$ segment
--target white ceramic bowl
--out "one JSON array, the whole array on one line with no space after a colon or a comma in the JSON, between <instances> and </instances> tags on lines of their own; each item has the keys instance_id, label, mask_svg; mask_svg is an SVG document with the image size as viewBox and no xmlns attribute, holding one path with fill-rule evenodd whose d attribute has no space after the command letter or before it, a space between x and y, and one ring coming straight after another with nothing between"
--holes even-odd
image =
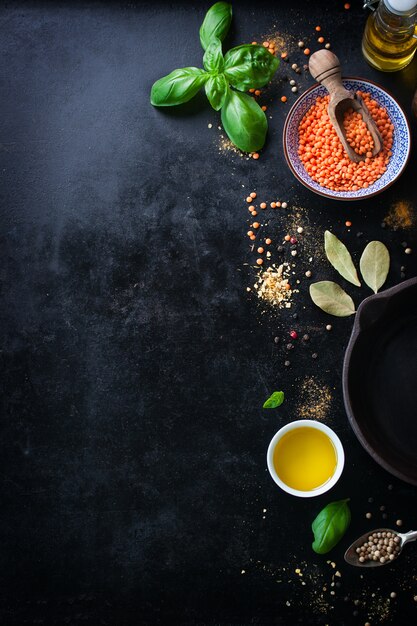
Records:
<instances>
[{"instance_id":1,"label":"white ceramic bowl","mask_svg":"<svg viewBox=\"0 0 417 626\"><path fill-rule=\"evenodd\" d=\"M311 420L297 420L283 426L274 436L269 445L267 455L267 466L272 478L279 487L289 494L305 498L318 496L330 490L336 483L342 474L345 458L343 447L339 438L333 430L326 425L317 421ZM335 472L329 480L321 486L315 489L307 491L296 490L290 487L280 479L275 469L273 461L273 456L276 445L283 436L290 431L302 427L309 427L314 428L326 434L333 443L336 453L337 460Z\"/></svg>"},{"instance_id":2,"label":"white ceramic bowl","mask_svg":"<svg viewBox=\"0 0 417 626\"><path fill-rule=\"evenodd\" d=\"M409 126L404 112L396 100L387 92L379 86L371 81L354 78L347 78L342 80L344 85L349 91L364 91L370 93L373 99L385 108L394 126L392 153L386 172L380 178L367 188L354 191L334 191L321 186L308 175L298 154L299 130L299 125L304 116L318 97L327 95L327 91L324 86L317 84L310 88L298 98L290 110L286 119L283 132L283 143L285 156L290 169L298 180L313 192L329 198L348 201L362 199L376 195L394 183L403 171L409 158L411 140Z\"/></svg>"}]
</instances>

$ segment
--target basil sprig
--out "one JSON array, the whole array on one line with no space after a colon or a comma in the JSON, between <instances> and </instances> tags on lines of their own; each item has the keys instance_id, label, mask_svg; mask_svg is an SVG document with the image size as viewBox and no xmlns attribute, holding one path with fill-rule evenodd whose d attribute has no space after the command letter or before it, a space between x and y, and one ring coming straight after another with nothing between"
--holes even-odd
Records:
<instances>
[{"instance_id":1,"label":"basil sprig","mask_svg":"<svg viewBox=\"0 0 417 626\"><path fill-rule=\"evenodd\" d=\"M155 82L151 90L151 103L155 106L173 106L187 102L197 94L201 87L205 86L205 92L212 107L217 111L221 109L221 117L224 128L231 141L240 149L246 152L253 152L261 149L264 145L267 131L267 119L261 108L254 99L243 92L251 88L260 88L270 81L280 62L261 45L244 45L231 49L223 56L222 43L230 27L232 16L232 6L225 2L217 2L208 10L200 30L200 42L205 51L203 59L204 69L189 67L178 69Z\"/></svg>"}]
</instances>

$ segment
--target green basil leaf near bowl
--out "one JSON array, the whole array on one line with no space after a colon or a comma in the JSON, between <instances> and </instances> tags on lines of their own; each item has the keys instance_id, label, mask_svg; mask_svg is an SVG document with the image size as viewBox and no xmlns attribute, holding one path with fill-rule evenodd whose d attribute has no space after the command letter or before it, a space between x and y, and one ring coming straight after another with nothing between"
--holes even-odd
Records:
<instances>
[{"instance_id":1,"label":"green basil leaf near bowl","mask_svg":"<svg viewBox=\"0 0 417 626\"><path fill-rule=\"evenodd\" d=\"M319 554L326 554L338 543L345 533L350 523L351 517L351 513L348 504L349 498L331 503L322 509L315 519L312 524L312 528L314 535L314 541L312 545L313 550Z\"/></svg>"},{"instance_id":2,"label":"green basil leaf near bowl","mask_svg":"<svg viewBox=\"0 0 417 626\"><path fill-rule=\"evenodd\" d=\"M221 111L221 119L225 130L233 143L241 150L247 152L254 152L263 147L265 141L267 129L267 122L265 114L253 98L246 94L229 89L225 102Z\"/></svg>"},{"instance_id":3,"label":"green basil leaf near bowl","mask_svg":"<svg viewBox=\"0 0 417 626\"><path fill-rule=\"evenodd\" d=\"M241 91L246 91L251 88L260 88L267 84L272 78L279 65L279 60L273 55L262 45L242 45L232 49L227 52L224 58L224 70L226 77L232 86Z\"/></svg>"}]
</instances>

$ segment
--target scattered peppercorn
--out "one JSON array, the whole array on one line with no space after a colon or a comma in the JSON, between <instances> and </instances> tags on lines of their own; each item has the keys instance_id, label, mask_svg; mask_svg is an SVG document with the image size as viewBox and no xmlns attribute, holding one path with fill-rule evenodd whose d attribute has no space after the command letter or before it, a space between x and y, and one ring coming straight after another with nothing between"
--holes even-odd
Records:
<instances>
[{"instance_id":1,"label":"scattered peppercorn","mask_svg":"<svg viewBox=\"0 0 417 626\"><path fill-rule=\"evenodd\" d=\"M291 89L291 90L293 93L297 93L298 92L298 88L295 86L294 85Z\"/></svg>"},{"instance_id":2,"label":"scattered peppercorn","mask_svg":"<svg viewBox=\"0 0 417 626\"><path fill-rule=\"evenodd\" d=\"M312 356L313 359L317 359L318 355L317 353L313 353Z\"/></svg>"},{"instance_id":3,"label":"scattered peppercorn","mask_svg":"<svg viewBox=\"0 0 417 626\"><path fill-rule=\"evenodd\" d=\"M250 237L254 234L253 231L251 231L251 230L247 232L247 235Z\"/></svg>"},{"instance_id":4,"label":"scattered peppercorn","mask_svg":"<svg viewBox=\"0 0 417 626\"><path fill-rule=\"evenodd\" d=\"M396 592L391 592L390 594L390 598L395 599L397 595Z\"/></svg>"},{"instance_id":5,"label":"scattered peppercorn","mask_svg":"<svg viewBox=\"0 0 417 626\"><path fill-rule=\"evenodd\" d=\"M309 336L308 334L304 334L302 338L304 342L305 340L306 342L309 341Z\"/></svg>"},{"instance_id":6,"label":"scattered peppercorn","mask_svg":"<svg viewBox=\"0 0 417 626\"><path fill-rule=\"evenodd\" d=\"M290 343L289 342L286 346L287 350L292 350L294 347L294 345Z\"/></svg>"},{"instance_id":7,"label":"scattered peppercorn","mask_svg":"<svg viewBox=\"0 0 417 626\"><path fill-rule=\"evenodd\" d=\"M290 79L290 84L291 86L295 86L296 85L296 81L292 79L291 81Z\"/></svg>"},{"instance_id":8,"label":"scattered peppercorn","mask_svg":"<svg viewBox=\"0 0 417 626\"><path fill-rule=\"evenodd\" d=\"M298 47L301 48L303 48L305 44L304 43L304 42L300 40L298 43Z\"/></svg>"},{"instance_id":9,"label":"scattered peppercorn","mask_svg":"<svg viewBox=\"0 0 417 626\"><path fill-rule=\"evenodd\" d=\"M277 335L274 339L274 341L276 344L279 343L279 338Z\"/></svg>"},{"instance_id":10,"label":"scattered peppercorn","mask_svg":"<svg viewBox=\"0 0 417 626\"><path fill-rule=\"evenodd\" d=\"M351 6L349 3L345 3L344 5L344 9L347 10L349 10Z\"/></svg>"},{"instance_id":11,"label":"scattered peppercorn","mask_svg":"<svg viewBox=\"0 0 417 626\"><path fill-rule=\"evenodd\" d=\"M293 339L297 339L298 337L298 335L296 331L292 330L291 332L290 330L290 335Z\"/></svg>"},{"instance_id":12,"label":"scattered peppercorn","mask_svg":"<svg viewBox=\"0 0 417 626\"><path fill-rule=\"evenodd\" d=\"M330 49L331 46L330 43L326 43L325 46L326 49Z\"/></svg>"},{"instance_id":13,"label":"scattered peppercorn","mask_svg":"<svg viewBox=\"0 0 417 626\"><path fill-rule=\"evenodd\" d=\"M367 512L365 516L367 519L371 519L372 518L372 514L369 512Z\"/></svg>"},{"instance_id":14,"label":"scattered peppercorn","mask_svg":"<svg viewBox=\"0 0 417 626\"><path fill-rule=\"evenodd\" d=\"M287 202L282 202L281 207L282 205L282 208L286 209L288 205Z\"/></svg>"},{"instance_id":15,"label":"scattered peppercorn","mask_svg":"<svg viewBox=\"0 0 417 626\"><path fill-rule=\"evenodd\" d=\"M267 109L267 106L265 105L264 104L261 108L263 112L264 110L264 113Z\"/></svg>"},{"instance_id":16,"label":"scattered peppercorn","mask_svg":"<svg viewBox=\"0 0 417 626\"><path fill-rule=\"evenodd\" d=\"M297 250L291 250L291 254L293 257L297 256Z\"/></svg>"},{"instance_id":17,"label":"scattered peppercorn","mask_svg":"<svg viewBox=\"0 0 417 626\"><path fill-rule=\"evenodd\" d=\"M260 96L262 92L259 90L255 90L255 96Z\"/></svg>"},{"instance_id":18,"label":"scattered peppercorn","mask_svg":"<svg viewBox=\"0 0 417 626\"><path fill-rule=\"evenodd\" d=\"M298 69L296 68L298 67L296 63L293 63L291 66L292 69L294 70Z\"/></svg>"},{"instance_id":19,"label":"scattered peppercorn","mask_svg":"<svg viewBox=\"0 0 417 626\"><path fill-rule=\"evenodd\" d=\"M305 275L308 279L309 278L312 276L312 272L309 270L308 269L305 273Z\"/></svg>"},{"instance_id":20,"label":"scattered peppercorn","mask_svg":"<svg viewBox=\"0 0 417 626\"><path fill-rule=\"evenodd\" d=\"M297 244L297 239L295 237L291 237L290 239L290 243L293 244Z\"/></svg>"},{"instance_id":21,"label":"scattered peppercorn","mask_svg":"<svg viewBox=\"0 0 417 626\"><path fill-rule=\"evenodd\" d=\"M406 252L404 253L408 255L412 253L412 249L411 248L407 248L403 251Z\"/></svg>"},{"instance_id":22,"label":"scattered peppercorn","mask_svg":"<svg viewBox=\"0 0 417 626\"><path fill-rule=\"evenodd\" d=\"M284 364L286 367L290 366L290 361L288 360L287 359L284 363Z\"/></svg>"}]
</instances>

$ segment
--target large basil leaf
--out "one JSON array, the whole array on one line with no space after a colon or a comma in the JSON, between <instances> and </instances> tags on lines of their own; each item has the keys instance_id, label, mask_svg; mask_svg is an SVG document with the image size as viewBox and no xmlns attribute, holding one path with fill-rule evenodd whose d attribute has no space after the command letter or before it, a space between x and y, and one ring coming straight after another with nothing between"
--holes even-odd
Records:
<instances>
[{"instance_id":1,"label":"large basil leaf","mask_svg":"<svg viewBox=\"0 0 417 626\"><path fill-rule=\"evenodd\" d=\"M150 100L152 105L157 106L171 106L180 104L186 102L196 95L199 90L204 84L210 75L203 70L192 66L175 70L168 75L155 82L152 87Z\"/></svg>"},{"instance_id":2,"label":"large basil leaf","mask_svg":"<svg viewBox=\"0 0 417 626\"><path fill-rule=\"evenodd\" d=\"M347 503L350 499L346 499L328 504L317 516L312 524L312 528L314 535L314 541L312 545L313 550L319 554L324 554L328 552L338 543L345 533L350 523L351 515L349 507Z\"/></svg>"},{"instance_id":3,"label":"large basil leaf","mask_svg":"<svg viewBox=\"0 0 417 626\"><path fill-rule=\"evenodd\" d=\"M263 86L271 80L279 65L279 60L264 47L257 45L242 45L229 50L224 57L224 68L225 74L229 82L237 89L241 91L246 91L251 88L258 88Z\"/></svg>"},{"instance_id":4,"label":"large basil leaf","mask_svg":"<svg viewBox=\"0 0 417 626\"><path fill-rule=\"evenodd\" d=\"M229 89L224 105L221 112L221 118L224 129L231 140L240 150L247 152L253 152L262 148L264 144L267 130L267 122L265 114L253 98L245 94Z\"/></svg>"},{"instance_id":5,"label":"large basil leaf","mask_svg":"<svg viewBox=\"0 0 417 626\"><path fill-rule=\"evenodd\" d=\"M228 89L228 85L226 80L224 74L220 74L215 76L210 76L208 80L205 85L205 91L208 99L211 105L216 111L220 110L223 106L227 95Z\"/></svg>"},{"instance_id":6,"label":"large basil leaf","mask_svg":"<svg viewBox=\"0 0 417 626\"><path fill-rule=\"evenodd\" d=\"M206 70L210 72L222 72L223 70L224 62L222 50L222 45L220 39L215 36L209 45L206 50L203 59L203 63Z\"/></svg>"},{"instance_id":7,"label":"large basil leaf","mask_svg":"<svg viewBox=\"0 0 417 626\"><path fill-rule=\"evenodd\" d=\"M206 50L210 43L213 37L217 37L222 41L224 40L229 30L232 18L232 7L229 3L223 2L217 2L209 9L200 28L200 41L204 50Z\"/></svg>"}]
</instances>

